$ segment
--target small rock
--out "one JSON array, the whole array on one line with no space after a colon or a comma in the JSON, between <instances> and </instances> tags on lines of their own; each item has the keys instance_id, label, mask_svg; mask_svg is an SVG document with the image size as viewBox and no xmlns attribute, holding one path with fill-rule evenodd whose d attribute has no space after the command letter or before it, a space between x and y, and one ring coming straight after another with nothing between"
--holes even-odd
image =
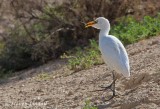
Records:
<instances>
[{"instance_id":1,"label":"small rock","mask_svg":"<svg viewBox=\"0 0 160 109\"><path fill-rule=\"evenodd\" d=\"M43 90L42 89L38 89L37 92L43 92Z\"/></svg>"},{"instance_id":2,"label":"small rock","mask_svg":"<svg viewBox=\"0 0 160 109\"><path fill-rule=\"evenodd\" d=\"M71 91L69 91L67 95L69 96L73 95L73 92Z\"/></svg>"}]
</instances>

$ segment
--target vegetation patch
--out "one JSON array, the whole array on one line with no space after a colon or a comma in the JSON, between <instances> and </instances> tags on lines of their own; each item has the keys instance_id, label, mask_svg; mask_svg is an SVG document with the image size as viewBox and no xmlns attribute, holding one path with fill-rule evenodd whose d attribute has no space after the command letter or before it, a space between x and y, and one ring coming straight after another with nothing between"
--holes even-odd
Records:
<instances>
[{"instance_id":1,"label":"vegetation patch","mask_svg":"<svg viewBox=\"0 0 160 109\"><path fill-rule=\"evenodd\" d=\"M85 103L85 107L84 105L83 109L99 109L95 106L92 106L89 100L88 99Z\"/></svg>"},{"instance_id":2,"label":"vegetation patch","mask_svg":"<svg viewBox=\"0 0 160 109\"><path fill-rule=\"evenodd\" d=\"M38 75L37 75L36 79L39 81L41 81L44 80L42 81L49 80L52 78L51 75L50 75L47 73L44 72L42 73Z\"/></svg>"},{"instance_id":3,"label":"vegetation patch","mask_svg":"<svg viewBox=\"0 0 160 109\"><path fill-rule=\"evenodd\" d=\"M61 57L63 58L67 58L69 59L68 64L69 69L76 71L77 71L90 68L91 67L94 65L102 64L103 62L101 58L99 49L98 48L98 43L94 40L90 40L90 45L88 47L82 48L77 47L76 50L73 50L66 53Z\"/></svg>"},{"instance_id":4,"label":"vegetation patch","mask_svg":"<svg viewBox=\"0 0 160 109\"><path fill-rule=\"evenodd\" d=\"M140 21L135 20L134 18L130 16L126 17L123 17L119 19L117 24L112 26L111 29L110 34L111 34L119 38L125 45L133 43L138 41L144 39L154 36L159 35L160 33L160 14L158 13L159 14L155 17L146 16Z\"/></svg>"}]
</instances>

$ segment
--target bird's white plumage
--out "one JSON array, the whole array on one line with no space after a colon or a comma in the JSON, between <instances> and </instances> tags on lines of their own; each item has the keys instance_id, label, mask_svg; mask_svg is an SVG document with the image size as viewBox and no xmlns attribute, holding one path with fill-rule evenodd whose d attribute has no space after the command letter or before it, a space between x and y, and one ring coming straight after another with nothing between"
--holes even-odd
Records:
<instances>
[{"instance_id":1,"label":"bird's white plumage","mask_svg":"<svg viewBox=\"0 0 160 109\"><path fill-rule=\"evenodd\" d=\"M115 37L110 35L105 35L107 36L100 36L99 41L99 47L102 54L102 56L106 64L112 69L119 73L122 73L125 77L129 77L130 75L130 71L128 58L127 53L122 43Z\"/></svg>"},{"instance_id":2,"label":"bird's white plumage","mask_svg":"<svg viewBox=\"0 0 160 109\"><path fill-rule=\"evenodd\" d=\"M125 48L119 39L114 36L110 35L109 36L110 25L109 21L103 17L100 17L96 19L96 21L97 23L92 26L98 29L100 29L99 40L99 47L102 54L102 56L106 64L112 69L119 73L122 73L125 77L129 77L130 75L130 69L128 56Z\"/></svg>"}]
</instances>

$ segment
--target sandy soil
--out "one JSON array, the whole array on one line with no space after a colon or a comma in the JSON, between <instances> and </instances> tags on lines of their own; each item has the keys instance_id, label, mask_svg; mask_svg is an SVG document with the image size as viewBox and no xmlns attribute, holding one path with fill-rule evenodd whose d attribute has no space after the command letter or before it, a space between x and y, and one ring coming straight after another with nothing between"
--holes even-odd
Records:
<instances>
[{"instance_id":1,"label":"sandy soil","mask_svg":"<svg viewBox=\"0 0 160 109\"><path fill-rule=\"evenodd\" d=\"M38 68L35 68L24 71L15 74L16 75L5 80L2 79L0 82L0 109L82 109L85 104L85 100L91 100L92 105L96 105L99 109L160 109L160 37L155 37L148 40L143 40L138 43L127 46L127 50L129 54L131 69L131 78L127 79L122 76L120 76L116 82L116 88L118 96L110 101L105 101L105 99L109 98L112 94L110 90L106 91L94 91L101 88L98 86L109 84L112 79L111 72L105 64L93 67L93 68L74 73L66 68L65 61L61 60L57 60L56 62L51 62L45 65Z\"/></svg>"}]
</instances>

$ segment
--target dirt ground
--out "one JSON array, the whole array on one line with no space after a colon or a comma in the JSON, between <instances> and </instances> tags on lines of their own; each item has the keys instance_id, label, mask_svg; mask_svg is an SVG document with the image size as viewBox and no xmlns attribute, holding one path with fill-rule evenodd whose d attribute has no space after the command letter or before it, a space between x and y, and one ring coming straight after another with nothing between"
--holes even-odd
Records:
<instances>
[{"instance_id":1,"label":"dirt ground","mask_svg":"<svg viewBox=\"0 0 160 109\"><path fill-rule=\"evenodd\" d=\"M106 91L94 91L101 88L98 86L109 84L112 79L111 72L105 64L94 67L88 70L83 70L79 72L74 73L67 69L66 65L64 60L58 60L55 62L51 62L45 65L38 68L34 68L24 71L16 73L16 75L5 80L1 79L0 82L0 109L83 109L86 100L90 100L91 104L96 106L100 109L160 109L160 37L155 37L151 39L144 40L126 47L129 54L131 70L131 76L128 80L121 75L116 82L117 97L109 101L105 101L105 99L109 98L112 94L110 90Z\"/></svg>"}]
</instances>

